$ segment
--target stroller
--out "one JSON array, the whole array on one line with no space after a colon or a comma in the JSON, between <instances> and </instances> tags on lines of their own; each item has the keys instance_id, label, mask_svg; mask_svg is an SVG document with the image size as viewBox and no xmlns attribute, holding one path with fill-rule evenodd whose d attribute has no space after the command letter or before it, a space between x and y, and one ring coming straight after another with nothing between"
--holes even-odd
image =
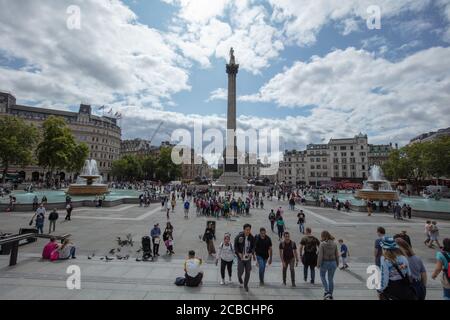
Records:
<instances>
[{"instance_id":1,"label":"stroller","mask_svg":"<svg viewBox=\"0 0 450 320\"><path fill-rule=\"evenodd\" d=\"M149 261L149 260L153 261L152 251L151 246L151 238L148 236L146 236L142 238L142 242L143 258L142 256L143 261Z\"/></svg>"}]
</instances>

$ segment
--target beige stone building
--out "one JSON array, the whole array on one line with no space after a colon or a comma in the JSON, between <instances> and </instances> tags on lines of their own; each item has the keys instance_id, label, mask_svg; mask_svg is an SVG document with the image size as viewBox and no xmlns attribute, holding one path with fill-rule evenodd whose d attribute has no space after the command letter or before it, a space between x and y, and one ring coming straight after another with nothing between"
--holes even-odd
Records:
<instances>
[{"instance_id":1,"label":"beige stone building","mask_svg":"<svg viewBox=\"0 0 450 320\"><path fill-rule=\"evenodd\" d=\"M87 144L90 150L90 158L97 160L98 169L105 180L110 180L110 174L112 162L119 158L121 145L121 129L116 118L105 116L97 116L92 113L92 106L81 104L78 112L73 112L17 105L15 97L11 94L0 91L0 116L10 115L19 117L39 128L48 117L53 116L57 116L64 119L74 135L77 142L83 142ZM43 178L44 170L38 166L29 166L24 168L11 166L10 172L17 172L26 181L37 181ZM75 178L76 173L61 171L59 173L61 180Z\"/></svg>"}]
</instances>

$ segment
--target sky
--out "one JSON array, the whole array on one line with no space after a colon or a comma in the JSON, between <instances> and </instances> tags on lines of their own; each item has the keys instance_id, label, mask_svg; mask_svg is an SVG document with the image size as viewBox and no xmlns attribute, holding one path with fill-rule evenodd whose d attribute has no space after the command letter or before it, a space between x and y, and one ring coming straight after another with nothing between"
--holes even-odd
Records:
<instances>
[{"instance_id":1,"label":"sky","mask_svg":"<svg viewBox=\"0 0 450 320\"><path fill-rule=\"evenodd\" d=\"M20 104L77 111L80 103L92 104L97 113L102 104L122 114L121 126L124 139L137 138L150 139L161 122L161 128L155 135L154 144L167 140L174 130L180 128L192 129L194 122L202 121L204 129L213 128L221 129L226 127L227 76L225 70L231 46L240 65L237 81L238 103L237 107L238 127L242 129L279 128L281 136L281 148L302 149L308 144L325 142L332 138L352 137L360 132L368 134L370 143L398 143L402 146L418 134L450 126L450 0L197 0L24 0L18 1L0 0L0 90L11 92ZM369 28L372 5L380 9L380 29ZM70 6L77 6L79 13Z\"/></svg>"}]
</instances>

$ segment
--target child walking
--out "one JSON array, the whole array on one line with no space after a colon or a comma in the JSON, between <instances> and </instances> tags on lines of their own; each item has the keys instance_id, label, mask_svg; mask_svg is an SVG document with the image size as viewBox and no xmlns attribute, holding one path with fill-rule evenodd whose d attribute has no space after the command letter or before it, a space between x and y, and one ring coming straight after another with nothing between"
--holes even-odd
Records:
<instances>
[{"instance_id":1,"label":"child walking","mask_svg":"<svg viewBox=\"0 0 450 320\"><path fill-rule=\"evenodd\" d=\"M339 239L338 241L340 245L340 254L342 263L342 267L339 269L342 270L346 269L348 268L347 259L349 255L348 247L346 245L342 239Z\"/></svg>"}]
</instances>

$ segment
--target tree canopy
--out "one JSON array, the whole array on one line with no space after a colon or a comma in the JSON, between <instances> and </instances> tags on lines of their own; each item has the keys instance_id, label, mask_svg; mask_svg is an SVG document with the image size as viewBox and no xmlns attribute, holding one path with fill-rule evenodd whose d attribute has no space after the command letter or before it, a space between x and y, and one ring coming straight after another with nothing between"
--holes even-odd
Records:
<instances>
[{"instance_id":1,"label":"tree canopy","mask_svg":"<svg viewBox=\"0 0 450 320\"><path fill-rule=\"evenodd\" d=\"M28 124L23 120L17 117L7 116L0 118L0 162L3 168L3 184L5 181L8 169L11 164L17 164L23 166L30 165L33 161L33 153L34 147L39 138L39 133L36 127L31 124Z\"/></svg>"}]
</instances>

